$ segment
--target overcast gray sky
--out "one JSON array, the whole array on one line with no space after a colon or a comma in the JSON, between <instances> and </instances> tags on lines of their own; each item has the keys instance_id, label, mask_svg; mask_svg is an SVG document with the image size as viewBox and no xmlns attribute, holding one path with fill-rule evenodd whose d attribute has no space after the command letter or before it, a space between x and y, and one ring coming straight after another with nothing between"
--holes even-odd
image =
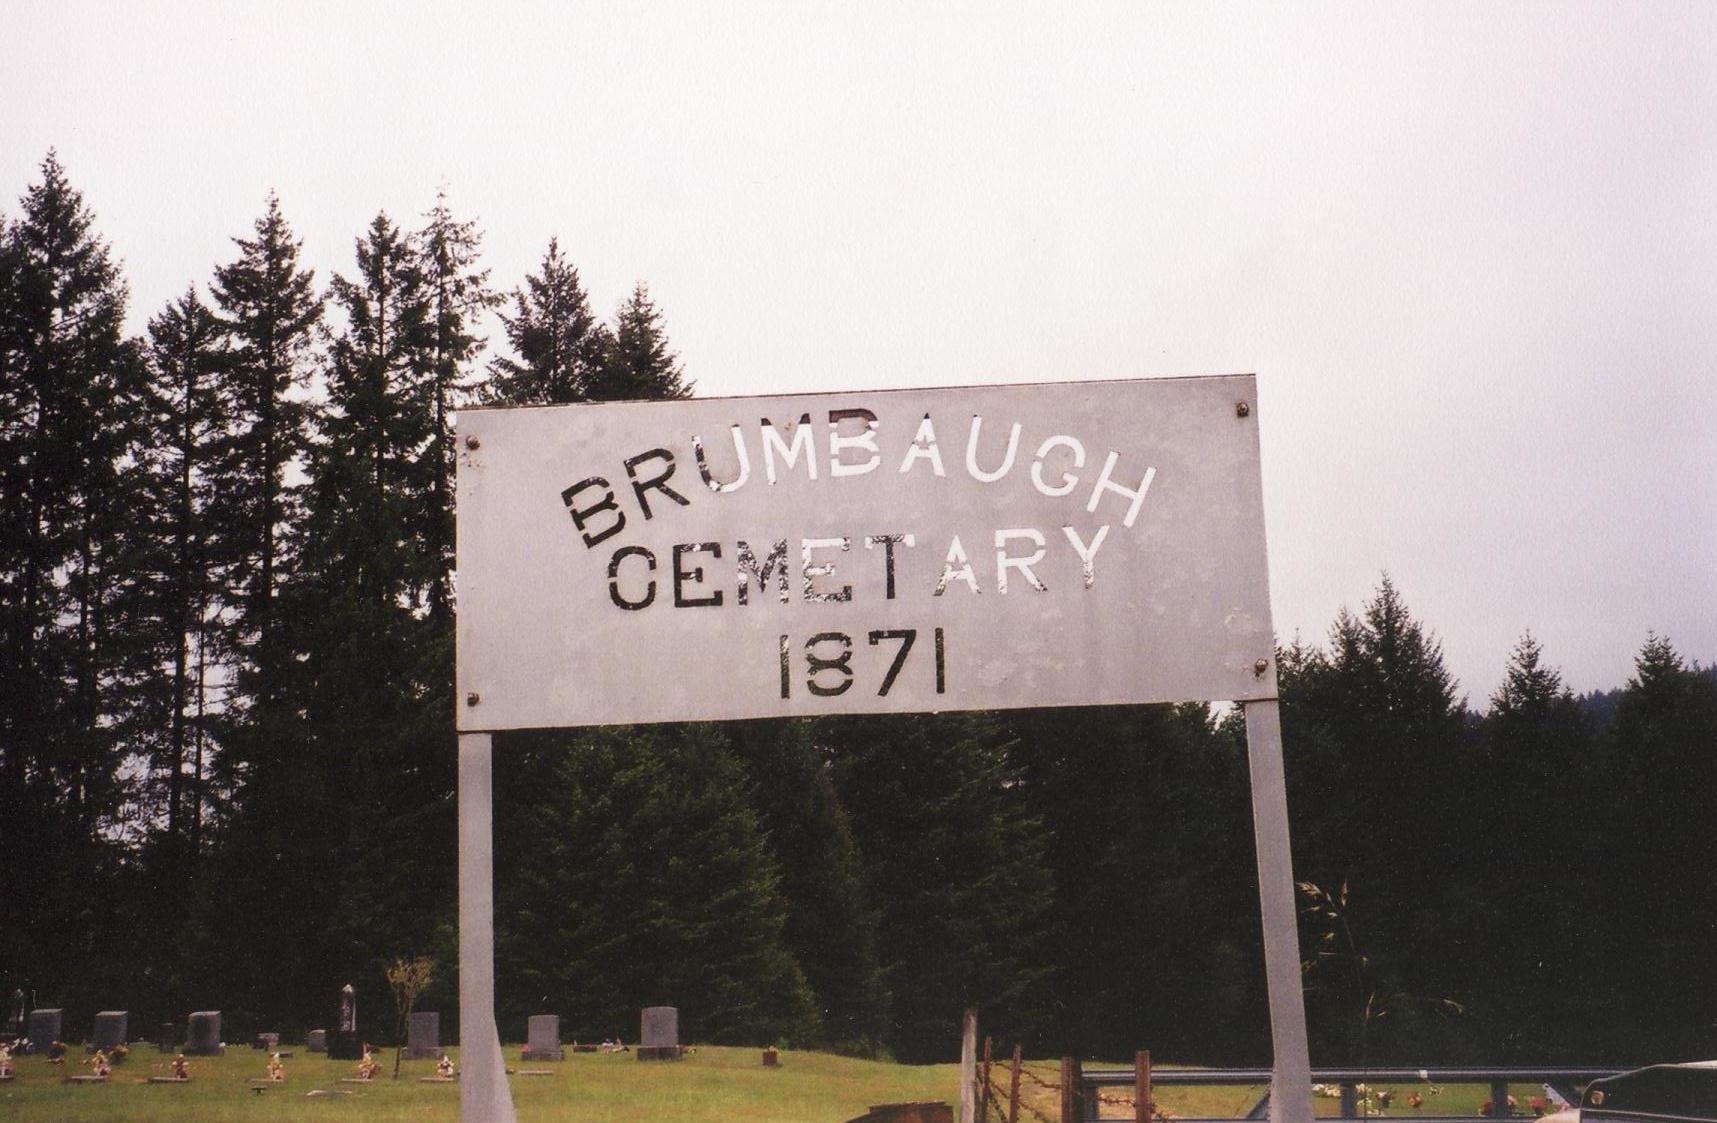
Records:
<instances>
[{"instance_id":1,"label":"overcast gray sky","mask_svg":"<svg viewBox=\"0 0 1717 1123\"><path fill-rule=\"evenodd\" d=\"M605 312L640 278L649 284L698 391L706 395L1257 371L1277 629L1320 639L1342 604L1358 607L1387 568L1476 706L1485 704L1518 637L1530 627L1575 690L1621 685L1649 628L1707 664L1717 653L1717 4L984 5L401 5L12 3L0 38L0 206L9 214L51 145L95 210L131 281L135 327L194 280L201 286L276 189L320 280L350 268L352 240L378 208L413 223L444 185L457 212L480 221L495 282L514 287L556 234Z\"/></svg>"}]
</instances>

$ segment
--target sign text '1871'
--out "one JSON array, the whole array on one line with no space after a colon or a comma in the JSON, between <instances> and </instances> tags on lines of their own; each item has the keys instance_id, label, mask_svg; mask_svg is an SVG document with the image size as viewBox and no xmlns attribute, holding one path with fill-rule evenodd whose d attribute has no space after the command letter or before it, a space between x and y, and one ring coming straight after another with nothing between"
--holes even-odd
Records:
<instances>
[{"instance_id":1,"label":"sign text '1871'","mask_svg":"<svg viewBox=\"0 0 1717 1123\"><path fill-rule=\"evenodd\" d=\"M854 637L844 632L826 631L811 635L803 644L805 688L814 697L835 697L845 693L854 685L855 673L852 665L855 651ZM878 696L887 696L907 663L918 634L917 629L870 630L866 648L879 648L879 654L887 654L887 645L893 644L892 657L881 677L876 692ZM797 661L794 656L792 637L783 633L778 639L780 698L791 698ZM946 647L943 628L933 629L935 693L946 693Z\"/></svg>"}]
</instances>

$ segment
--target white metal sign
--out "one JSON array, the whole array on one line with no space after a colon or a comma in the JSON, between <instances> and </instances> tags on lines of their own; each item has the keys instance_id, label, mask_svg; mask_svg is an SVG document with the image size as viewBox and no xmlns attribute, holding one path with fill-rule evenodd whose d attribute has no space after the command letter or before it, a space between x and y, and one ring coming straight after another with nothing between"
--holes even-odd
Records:
<instances>
[{"instance_id":1,"label":"white metal sign","mask_svg":"<svg viewBox=\"0 0 1717 1123\"><path fill-rule=\"evenodd\" d=\"M461 1116L467 1123L515 1123L493 1014L492 730L841 713L906 712L1229 699L1244 702L1274 1054L1273 1123L1313 1123L1267 583L1254 378L1249 376L612 404L463 412L458 494Z\"/></svg>"},{"instance_id":2,"label":"white metal sign","mask_svg":"<svg viewBox=\"0 0 1717 1123\"><path fill-rule=\"evenodd\" d=\"M459 419L459 715L464 731L847 713L911 712L1271 697L1275 694L1253 376L1237 376L463 411Z\"/></svg>"}]
</instances>

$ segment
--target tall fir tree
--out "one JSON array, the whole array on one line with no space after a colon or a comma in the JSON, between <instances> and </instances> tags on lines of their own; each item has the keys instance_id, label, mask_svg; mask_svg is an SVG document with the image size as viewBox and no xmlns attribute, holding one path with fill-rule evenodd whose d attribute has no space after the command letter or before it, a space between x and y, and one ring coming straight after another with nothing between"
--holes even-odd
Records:
<instances>
[{"instance_id":1,"label":"tall fir tree","mask_svg":"<svg viewBox=\"0 0 1717 1123\"><path fill-rule=\"evenodd\" d=\"M310 962L327 956L325 921L335 858L323 845L325 770L302 726L302 665L298 659L300 540L305 517L304 484L314 407L310 392L324 303L277 197L270 193L249 237L233 238L238 256L215 270L211 293L230 351L214 382L224 430L210 451L206 549L218 588L210 615L217 623L203 661L219 663L220 702L202 723L218 747L204 780L231 803L223 820L206 826L214 847L199 877L187 957L234 980L223 999L238 1020L271 1012L295 1020L297 997L310 989ZM302 948L304 953L271 973L259 970L254 950L277 940ZM259 865L293 871L291 901L255 874Z\"/></svg>"},{"instance_id":2,"label":"tall fir tree","mask_svg":"<svg viewBox=\"0 0 1717 1123\"><path fill-rule=\"evenodd\" d=\"M1485 825L1490 845L1472 850L1469 863L1457 873L1471 888L1456 899L1449 921L1471 936L1453 943L1455 974L1488 983L1472 997L1473 1032L1483 1037L1498 1063L1526 1063L1576 1059L1579 1037L1566 1034L1569 1027L1603 1020L1602 1006L1589 983L1603 973L1590 937L1573 926L1548 921L1584 895L1591 867L1602 859L1587 832L1567 829L1569 812L1586 798L1582 779L1594 765L1593 727L1530 632L1516 644L1482 726L1482 761L1470 784L1474 821Z\"/></svg>"},{"instance_id":3,"label":"tall fir tree","mask_svg":"<svg viewBox=\"0 0 1717 1123\"><path fill-rule=\"evenodd\" d=\"M230 705L235 717L280 700L286 691L289 645L279 603L291 577L290 530L301 520L302 500L292 469L301 463L309 433L311 408L305 395L314 359L315 330L324 312L311 270L300 266L300 245L272 192L250 238L235 238L239 258L216 269L212 293L231 338L233 357L219 384L229 429L213 471L216 487L214 558L225 574L227 638L233 683ZM252 715L252 721L273 722L273 715ZM270 728L259 735L265 741L279 732Z\"/></svg>"},{"instance_id":4,"label":"tall fir tree","mask_svg":"<svg viewBox=\"0 0 1717 1123\"><path fill-rule=\"evenodd\" d=\"M491 380L482 389L485 402L516 405L563 404L589 400L592 383L601 368L610 342L609 331L595 319L576 267L564 257L556 239L551 239L537 273L527 275L524 285L512 292L513 312L501 314L514 356L499 356L490 363Z\"/></svg>"},{"instance_id":5,"label":"tall fir tree","mask_svg":"<svg viewBox=\"0 0 1717 1123\"><path fill-rule=\"evenodd\" d=\"M768 721L733 723L723 727L750 775L751 799L781 874L781 891L788 910L782 935L788 949L801 966L816 998L820 1024L818 1044L842 1053L871 1056L879 1054L887 1029L887 1000L878 953L878 914L872 903L850 818L835 789L830 761L817 743L812 722Z\"/></svg>"},{"instance_id":6,"label":"tall fir tree","mask_svg":"<svg viewBox=\"0 0 1717 1123\"><path fill-rule=\"evenodd\" d=\"M421 554L428 569L423 576L430 615L451 628L454 554L454 495L455 454L452 429L452 413L463 400L473 397L480 386L471 368L485 341L475 332L476 320L501 300L488 286L489 271L478 266L481 238L474 222L455 220L444 195L439 195L425 226L417 235L429 317L428 360L429 378L422 388L431 400L432 422L429 447L418 463L425 478L419 483L424 501L417 532L424 540Z\"/></svg>"},{"instance_id":7,"label":"tall fir tree","mask_svg":"<svg viewBox=\"0 0 1717 1123\"><path fill-rule=\"evenodd\" d=\"M1056 977L1058 999L1052 1039L1036 1045L1084 1056L1123 1056L1143 1042L1173 1043L1177 1056L1198 1057L1209 1063L1254 1063L1268 1055L1257 926L1242 919L1257 913L1243 740L1213 723L1207 706L1197 704L1017 712L999 716L1016 738L1024 799L1047 831L1046 855L1054 878L1054 905L1045 948Z\"/></svg>"},{"instance_id":8,"label":"tall fir tree","mask_svg":"<svg viewBox=\"0 0 1717 1123\"><path fill-rule=\"evenodd\" d=\"M116 739L112 667L119 647L112 616L120 585L119 536L126 517L119 480L131 422L124 408L134 398L142 369L135 346L123 334L127 289L108 248L94 233L94 217L51 151L3 237L0 274L5 310L0 313L0 684L0 851L8 854L19 876L0 880L0 915L31 918L29 924L6 924L0 954L13 966L32 962L63 983L79 960L94 953L95 919L105 902L92 902L74 890L114 861L113 834L126 792L123 751Z\"/></svg>"},{"instance_id":9,"label":"tall fir tree","mask_svg":"<svg viewBox=\"0 0 1717 1123\"><path fill-rule=\"evenodd\" d=\"M180 956L193 908L199 861L205 847L207 728L208 662L216 588L209 565L210 467L214 443L225 433L213 382L227 358L223 327L192 289L149 321L142 380L124 394L127 446L118 483L126 516L114 537L115 589L112 616L115 656L108 669L116 702L110 720L132 777L135 820L128 834L131 876L115 887L140 949L128 965L148 981L157 1000L174 1008L195 1000L187 985L194 974Z\"/></svg>"},{"instance_id":10,"label":"tall fir tree","mask_svg":"<svg viewBox=\"0 0 1717 1123\"><path fill-rule=\"evenodd\" d=\"M549 753L520 768L511 760L498 770L497 866L510 871L498 887L497 971L503 1020L516 1024L542 1004L598 1031L625 1038L641 1004L679 1005L684 1038L720 1044L802 1044L818 1039L817 1017L810 988L784 937L787 909L760 819L750 807L744 770L716 726L604 730L589 734L523 738L508 750L529 753L534 739Z\"/></svg>"},{"instance_id":11,"label":"tall fir tree","mask_svg":"<svg viewBox=\"0 0 1717 1123\"><path fill-rule=\"evenodd\" d=\"M588 398L593 401L678 399L691 396L692 388L685 380L677 355L670 349L660 313L641 281L617 312L613 329L599 368L594 372L587 391Z\"/></svg>"},{"instance_id":12,"label":"tall fir tree","mask_svg":"<svg viewBox=\"0 0 1717 1123\"><path fill-rule=\"evenodd\" d=\"M890 999L887 1046L905 1062L945 1061L957 1054L961 1011L978 1006L989 1023L1029 1042L1049 1027L1053 968L1046 944L1053 893L1045 827L1026 802L1004 730L988 715L900 719L853 719L820 723L817 737L834 756L836 788L848 810L880 914L879 954Z\"/></svg>"},{"instance_id":13,"label":"tall fir tree","mask_svg":"<svg viewBox=\"0 0 1717 1123\"><path fill-rule=\"evenodd\" d=\"M312 455L298 604L306 680L301 698L320 811L307 844L389 871L384 878L339 878L326 924L336 961L357 972L394 954L429 950L451 906L454 848L452 808L451 651L448 621L432 612L439 554L422 525L438 469L435 302L419 248L386 215L378 215L356 247L356 272L335 277L331 289L344 325L329 347L326 409L321 416Z\"/></svg>"},{"instance_id":14,"label":"tall fir tree","mask_svg":"<svg viewBox=\"0 0 1717 1123\"><path fill-rule=\"evenodd\" d=\"M1709 793L1717 789L1717 674L1686 662L1666 637L1651 634L1636 658L1635 671L1617 702L1604 768L1590 804L1606 842L1600 854L1598 892L1608 915L1603 931L1604 957L1616 966L1609 1004L1617 1054L1628 1060L1702 1055L1709 1050L1717 1002L1717 953L1713 952L1713 933L1717 931L1717 893L1708 874L1717 863L1717 822L1705 811Z\"/></svg>"},{"instance_id":15,"label":"tall fir tree","mask_svg":"<svg viewBox=\"0 0 1717 1123\"><path fill-rule=\"evenodd\" d=\"M131 460L137 484L133 518L140 530L136 563L131 568L140 578L136 643L128 682L130 735L150 748L161 819L160 848L166 852L162 875L170 881L182 876L202 846L206 768L212 749L208 729L215 622L221 589L215 577L213 550L217 455L228 431L218 384L229 372L231 353L223 324L192 288L149 321L147 349L151 379L142 408L147 424L140 427Z\"/></svg>"},{"instance_id":16,"label":"tall fir tree","mask_svg":"<svg viewBox=\"0 0 1717 1123\"><path fill-rule=\"evenodd\" d=\"M1474 776L1478 758L1468 740L1468 717L1443 662L1439 643L1412 614L1387 573L1359 616L1343 610L1332 627L1327 651L1287 648L1281 663L1286 773L1294 822L1296 876L1344 899L1344 922L1365 940L1349 949L1348 963L1366 963L1365 993L1353 994L1346 980L1331 980L1307 1001L1313 1045L1352 1064L1376 1060L1415 1039L1433 1049L1466 991L1452 966L1458 957L1446 932L1454 899L1464 892L1449 872L1473 867L1477 838L1460 827L1473 813L1472 795L1462 783ZM1374 1032L1375 1010L1390 1009L1383 1036Z\"/></svg>"}]
</instances>

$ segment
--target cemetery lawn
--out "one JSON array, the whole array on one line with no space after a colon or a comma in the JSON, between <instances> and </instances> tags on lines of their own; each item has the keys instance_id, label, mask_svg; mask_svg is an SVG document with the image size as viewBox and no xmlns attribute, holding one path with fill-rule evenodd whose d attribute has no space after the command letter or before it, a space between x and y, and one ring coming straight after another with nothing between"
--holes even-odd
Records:
<instances>
[{"instance_id":1,"label":"cemetery lawn","mask_svg":"<svg viewBox=\"0 0 1717 1123\"><path fill-rule=\"evenodd\" d=\"M927 1099L958 1103L958 1066L910 1066L783 1050L780 1069L763 1068L760 1048L700 1047L678 1063L639 1062L633 1054L572 1054L563 1062L519 1062L519 1045L504 1048L509 1068L551 1069L555 1075L509 1077L520 1123L555 1120L643 1121L668 1120L677 1123L839 1123L863 1114L870 1104ZM340 1078L354 1075L356 1062L333 1062L300 1046L284 1045L294 1056L284 1060L288 1081L255 1094L247 1081L265 1074L266 1053L231 1046L224 1057L189 1058L193 1082L183 1085L148 1085L147 1077L166 1074L170 1057L139 1044L106 1085L64 1084L65 1075L87 1073L76 1052L60 1067L38 1056L16 1058L19 1079L0 1085L0 1119L62 1123L234 1123L245 1120L290 1123L457 1123L459 1087L418 1081L435 1073L432 1060L404 1061L399 1081L392 1081L393 1052L376 1052L384 1075L372 1084L341 1084ZM306 1096L314 1089L355 1093L351 1095Z\"/></svg>"},{"instance_id":2,"label":"cemetery lawn","mask_svg":"<svg viewBox=\"0 0 1717 1123\"><path fill-rule=\"evenodd\" d=\"M521 1123L574 1120L632 1123L663 1120L673 1123L845 1123L875 1104L913 1100L959 1101L957 1065L911 1066L784 1050L779 1069L765 1069L756 1048L701 1047L678 1063L639 1063L633 1054L568 1054L567 1061L520 1064L516 1045L504 1049L509 1067L553 1070L553 1077L512 1075L510 1082ZM247 1048L231 1048L223 1058L190 1058L193 1081L185 1085L148 1085L149 1075L165 1075L169 1058L141 1044L106 1085L66 1084L65 1075L86 1072L75 1052L62 1067L35 1056L17 1058L18 1080L0 1085L0 1119L76 1123L229 1123L243 1120L330 1123L457 1123L458 1086L420 1083L419 1077L433 1075L433 1061L404 1061L399 1081L391 1081L392 1052L378 1052L385 1074L373 1084L341 1084L355 1069L354 1062L335 1062L290 1045L286 1084L267 1087L259 1096L247 1082L264 1074L266 1054ZM1263 1088L1158 1088L1156 1100L1172 1116L1234 1117L1246 1114ZM1482 1086L1447 1086L1433 1097L1424 1085L1400 1085L1387 1117L1411 1119L1415 1114L1476 1115L1489 1090ZM1054 1092L1041 1086L1059 1078L1058 1060L1027 1061L1032 1078L1021 1082L1025 1100L1045 1116L1055 1119L1058 1103ZM1530 1119L1528 1100L1543 1093L1536 1086L1518 1085L1516 1119ZM1415 1089L1426 1097L1424 1108L1414 1113L1403 1101ZM1338 1116L1338 1101L1318 1099L1318 1116ZM1132 1119L1131 1108L1112 1103L1103 1117ZM1008 1078L998 1065L994 1083L1005 1090ZM1087 1061L1088 1070L1126 1066ZM317 1089L354 1094L308 1096Z\"/></svg>"}]
</instances>

